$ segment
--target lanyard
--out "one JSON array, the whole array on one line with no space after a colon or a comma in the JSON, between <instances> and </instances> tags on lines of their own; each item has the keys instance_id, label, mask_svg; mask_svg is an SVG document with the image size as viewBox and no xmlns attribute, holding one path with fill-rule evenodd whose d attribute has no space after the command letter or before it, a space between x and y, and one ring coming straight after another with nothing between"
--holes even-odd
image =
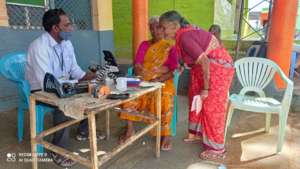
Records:
<instances>
[{"instance_id":1,"label":"lanyard","mask_svg":"<svg viewBox=\"0 0 300 169\"><path fill-rule=\"evenodd\" d=\"M64 65L63 52L62 50L60 57L58 54L54 46L54 49L55 53L58 58L59 62L59 64L61 68L62 73L63 73Z\"/></svg>"}]
</instances>

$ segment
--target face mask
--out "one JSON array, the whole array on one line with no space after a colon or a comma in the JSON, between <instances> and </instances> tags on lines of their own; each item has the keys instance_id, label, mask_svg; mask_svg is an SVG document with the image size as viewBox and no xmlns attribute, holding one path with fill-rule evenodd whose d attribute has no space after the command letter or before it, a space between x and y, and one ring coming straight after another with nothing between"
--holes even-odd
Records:
<instances>
[{"instance_id":1,"label":"face mask","mask_svg":"<svg viewBox=\"0 0 300 169\"><path fill-rule=\"evenodd\" d=\"M69 40L72 35L72 32L67 32L61 31L59 34L62 39L65 40Z\"/></svg>"}]
</instances>

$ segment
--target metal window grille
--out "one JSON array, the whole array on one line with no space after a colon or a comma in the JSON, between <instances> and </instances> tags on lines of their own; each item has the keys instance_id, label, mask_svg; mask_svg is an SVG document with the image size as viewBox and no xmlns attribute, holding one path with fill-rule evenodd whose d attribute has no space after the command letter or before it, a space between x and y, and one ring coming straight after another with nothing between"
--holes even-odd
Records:
<instances>
[{"instance_id":1,"label":"metal window grille","mask_svg":"<svg viewBox=\"0 0 300 169\"><path fill-rule=\"evenodd\" d=\"M42 29L42 17L46 9L45 6L39 6L23 4L7 3L7 11L9 19L9 23L12 28L17 29Z\"/></svg>"},{"instance_id":2,"label":"metal window grille","mask_svg":"<svg viewBox=\"0 0 300 169\"><path fill-rule=\"evenodd\" d=\"M90 0L50 0L50 6L52 9L52 7L54 5L55 8L62 8L68 15L78 30L92 30L92 25L91 4ZM53 3L53 5L52 5L51 4Z\"/></svg>"},{"instance_id":3,"label":"metal window grille","mask_svg":"<svg viewBox=\"0 0 300 169\"><path fill-rule=\"evenodd\" d=\"M90 0L45 0L44 6L37 5L33 5L7 2L7 10L9 21L10 26L14 29L43 29L42 24L42 18L46 10L56 8L62 8L67 14L78 30L92 30L92 20Z\"/></svg>"},{"instance_id":4,"label":"metal window grille","mask_svg":"<svg viewBox=\"0 0 300 169\"><path fill-rule=\"evenodd\" d=\"M244 40L251 37L253 35L258 35L261 40L262 41L267 42L268 40L268 34L270 23L270 18L272 14L272 10L273 1L275 0L261 0L257 1L256 5L250 8L244 8L247 1L243 0L237 0L237 9L239 13L236 16L237 23L235 26L235 33L237 33L236 49L235 54L235 58L237 58L239 57L241 45L243 40ZM264 26L264 27L257 29L251 26L251 25L248 21L244 16L244 14L248 13L254 9L258 6L265 2L268 2L269 4L268 17L268 21ZM243 26L242 27L243 24L248 25L252 31L252 32L242 37L241 31Z\"/></svg>"}]
</instances>

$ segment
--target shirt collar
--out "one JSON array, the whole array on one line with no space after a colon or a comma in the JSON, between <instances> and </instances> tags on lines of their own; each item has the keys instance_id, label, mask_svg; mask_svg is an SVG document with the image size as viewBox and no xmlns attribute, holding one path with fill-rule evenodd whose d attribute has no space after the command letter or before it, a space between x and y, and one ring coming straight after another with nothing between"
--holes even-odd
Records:
<instances>
[{"instance_id":1,"label":"shirt collar","mask_svg":"<svg viewBox=\"0 0 300 169\"><path fill-rule=\"evenodd\" d=\"M65 40L61 40L63 41L59 44L60 43L56 43L58 42L47 32L46 31L46 35L49 41L49 45L52 47L54 47L58 45L59 45L63 46L65 42Z\"/></svg>"}]
</instances>

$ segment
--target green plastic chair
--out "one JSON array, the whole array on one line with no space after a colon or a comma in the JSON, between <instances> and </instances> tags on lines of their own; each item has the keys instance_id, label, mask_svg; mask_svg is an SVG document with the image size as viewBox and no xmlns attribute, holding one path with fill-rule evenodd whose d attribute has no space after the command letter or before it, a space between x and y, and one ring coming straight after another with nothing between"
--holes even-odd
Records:
<instances>
[{"instance_id":1,"label":"green plastic chair","mask_svg":"<svg viewBox=\"0 0 300 169\"><path fill-rule=\"evenodd\" d=\"M230 105L228 110L226 127L225 130L225 137L226 139L227 130L232 118L235 109L243 110L249 112L262 113L266 113L266 118L265 131L268 132L270 131L271 114L277 114L279 117L279 128L277 149L277 153L281 152L284 141L286 124L293 94L293 83L283 72L278 65L269 59L252 57L246 57L239 60L235 62L235 66L236 72L238 79L243 87L239 94L232 94L230 97ZM282 79L287 85L283 98L281 101L266 96L263 90L271 81L273 78L275 73L278 73ZM255 92L258 96L253 96L245 95L249 92Z\"/></svg>"},{"instance_id":2,"label":"green plastic chair","mask_svg":"<svg viewBox=\"0 0 300 169\"><path fill-rule=\"evenodd\" d=\"M177 94L179 81L179 72L180 71L176 70L174 72L174 78L173 78L175 89L174 104L174 108L172 117L171 126L172 135L175 136L176 136L177 130L178 112L178 106L177 102L178 98ZM127 71L127 76L132 77L134 73L133 71L133 67L129 67Z\"/></svg>"}]
</instances>

